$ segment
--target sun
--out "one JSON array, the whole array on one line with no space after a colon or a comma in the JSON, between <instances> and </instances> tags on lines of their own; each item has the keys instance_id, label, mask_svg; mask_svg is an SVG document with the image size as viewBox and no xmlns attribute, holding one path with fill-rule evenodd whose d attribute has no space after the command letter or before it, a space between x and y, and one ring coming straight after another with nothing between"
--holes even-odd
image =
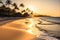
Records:
<instances>
[{"instance_id":1,"label":"sun","mask_svg":"<svg viewBox=\"0 0 60 40\"><path fill-rule=\"evenodd\" d=\"M35 8L32 6L27 7L32 11L35 11Z\"/></svg>"}]
</instances>

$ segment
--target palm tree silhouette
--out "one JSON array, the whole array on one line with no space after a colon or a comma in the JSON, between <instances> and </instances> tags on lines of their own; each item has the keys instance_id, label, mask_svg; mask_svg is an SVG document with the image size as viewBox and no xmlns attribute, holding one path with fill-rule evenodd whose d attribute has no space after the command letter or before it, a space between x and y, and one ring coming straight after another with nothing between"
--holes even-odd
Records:
<instances>
[{"instance_id":1,"label":"palm tree silhouette","mask_svg":"<svg viewBox=\"0 0 60 40\"><path fill-rule=\"evenodd\" d=\"M32 11L28 8L27 7L26 11L30 12Z\"/></svg>"},{"instance_id":2,"label":"palm tree silhouette","mask_svg":"<svg viewBox=\"0 0 60 40\"><path fill-rule=\"evenodd\" d=\"M22 3L19 5L22 7L24 7L24 4Z\"/></svg>"},{"instance_id":3,"label":"palm tree silhouette","mask_svg":"<svg viewBox=\"0 0 60 40\"><path fill-rule=\"evenodd\" d=\"M2 4L4 3L0 0L0 3Z\"/></svg>"},{"instance_id":4,"label":"palm tree silhouette","mask_svg":"<svg viewBox=\"0 0 60 40\"><path fill-rule=\"evenodd\" d=\"M24 17L28 17L29 15L26 11L23 16Z\"/></svg>"},{"instance_id":5,"label":"palm tree silhouette","mask_svg":"<svg viewBox=\"0 0 60 40\"><path fill-rule=\"evenodd\" d=\"M33 15L33 11L32 10L31 15Z\"/></svg>"},{"instance_id":6,"label":"palm tree silhouette","mask_svg":"<svg viewBox=\"0 0 60 40\"><path fill-rule=\"evenodd\" d=\"M5 8L5 7L4 3L0 0L0 3L3 5L0 7L4 8Z\"/></svg>"},{"instance_id":7,"label":"palm tree silhouette","mask_svg":"<svg viewBox=\"0 0 60 40\"><path fill-rule=\"evenodd\" d=\"M9 8L12 2L11 0L7 0L6 3L6 4Z\"/></svg>"},{"instance_id":8,"label":"palm tree silhouette","mask_svg":"<svg viewBox=\"0 0 60 40\"><path fill-rule=\"evenodd\" d=\"M16 3L11 4L14 6L14 11L15 9L19 10L19 8L18 8Z\"/></svg>"}]
</instances>

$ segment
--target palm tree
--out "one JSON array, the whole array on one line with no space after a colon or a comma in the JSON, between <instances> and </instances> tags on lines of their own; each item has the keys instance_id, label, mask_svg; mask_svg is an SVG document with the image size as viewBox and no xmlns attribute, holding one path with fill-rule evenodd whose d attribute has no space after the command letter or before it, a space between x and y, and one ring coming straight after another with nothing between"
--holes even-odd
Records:
<instances>
[{"instance_id":1,"label":"palm tree","mask_svg":"<svg viewBox=\"0 0 60 40\"><path fill-rule=\"evenodd\" d=\"M4 3L1 7L5 8L5 7Z\"/></svg>"},{"instance_id":2,"label":"palm tree","mask_svg":"<svg viewBox=\"0 0 60 40\"><path fill-rule=\"evenodd\" d=\"M26 11L30 12L32 11L28 8L27 7Z\"/></svg>"},{"instance_id":3,"label":"palm tree","mask_svg":"<svg viewBox=\"0 0 60 40\"><path fill-rule=\"evenodd\" d=\"M22 3L19 5L22 7L24 7L24 4Z\"/></svg>"},{"instance_id":4,"label":"palm tree","mask_svg":"<svg viewBox=\"0 0 60 40\"><path fill-rule=\"evenodd\" d=\"M21 13L25 12L24 6L25 7L23 3L22 3L18 6L22 7L20 8L21 10L20 9Z\"/></svg>"},{"instance_id":5,"label":"palm tree","mask_svg":"<svg viewBox=\"0 0 60 40\"><path fill-rule=\"evenodd\" d=\"M33 11L32 10L31 15L33 15Z\"/></svg>"},{"instance_id":6,"label":"palm tree","mask_svg":"<svg viewBox=\"0 0 60 40\"><path fill-rule=\"evenodd\" d=\"M5 8L5 7L4 3L0 0L0 3L3 5L1 7Z\"/></svg>"},{"instance_id":7,"label":"palm tree","mask_svg":"<svg viewBox=\"0 0 60 40\"><path fill-rule=\"evenodd\" d=\"M25 10L22 10L21 13L26 12Z\"/></svg>"},{"instance_id":8,"label":"palm tree","mask_svg":"<svg viewBox=\"0 0 60 40\"><path fill-rule=\"evenodd\" d=\"M28 17L29 15L26 11L23 16L24 17Z\"/></svg>"},{"instance_id":9,"label":"palm tree","mask_svg":"<svg viewBox=\"0 0 60 40\"><path fill-rule=\"evenodd\" d=\"M4 3L0 0L0 3L2 4Z\"/></svg>"},{"instance_id":10,"label":"palm tree","mask_svg":"<svg viewBox=\"0 0 60 40\"><path fill-rule=\"evenodd\" d=\"M14 6L14 9L18 9L19 11L19 8L18 8L16 3L11 4Z\"/></svg>"},{"instance_id":11,"label":"palm tree","mask_svg":"<svg viewBox=\"0 0 60 40\"><path fill-rule=\"evenodd\" d=\"M7 0L6 3L6 4L9 8L12 2L11 0Z\"/></svg>"}]
</instances>

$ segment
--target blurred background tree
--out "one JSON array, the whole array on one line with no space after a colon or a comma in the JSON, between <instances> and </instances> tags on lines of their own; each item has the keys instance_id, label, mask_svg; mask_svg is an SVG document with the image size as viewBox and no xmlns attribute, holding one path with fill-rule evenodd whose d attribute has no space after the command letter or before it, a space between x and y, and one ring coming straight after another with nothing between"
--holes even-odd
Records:
<instances>
[{"instance_id":1,"label":"blurred background tree","mask_svg":"<svg viewBox=\"0 0 60 40\"><path fill-rule=\"evenodd\" d=\"M14 16L15 17L16 16L16 17L28 17L29 16L29 11L31 11L31 10L29 10L29 8L26 9L24 4L22 3L19 5L19 7L18 6L15 2L13 4L11 0L6 0L6 2L4 3L0 0L0 4L3 4L0 6L0 13L3 16L5 15L5 16L9 16L10 17L10 16L13 17ZM21 8L19 9L19 7L22 7L24 9L20 10ZM13 7L13 9L11 9L10 5ZM16 10L20 10L21 12L18 12ZM31 12L31 14L34 14ZM25 8L25 9L24 8ZM27 11L28 11L28 12ZM23 13L23 14L22 14Z\"/></svg>"},{"instance_id":2,"label":"blurred background tree","mask_svg":"<svg viewBox=\"0 0 60 40\"><path fill-rule=\"evenodd\" d=\"M10 6L12 3L12 1L10 0L8 0L5 2L6 6L10 8Z\"/></svg>"},{"instance_id":3,"label":"blurred background tree","mask_svg":"<svg viewBox=\"0 0 60 40\"><path fill-rule=\"evenodd\" d=\"M20 7L25 7L23 3L22 4L21 2Z\"/></svg>"},{"instance_id":4,"label":"blurred background tree","mask_svg":"<svg viewBox=\"0 0 60 40\"><path fill-rule=\"evenodd\" d=\"M15 9L19 10L19 9L16 3L11 4L14 6L14 11Z\"/></svg>"}]
</instances>

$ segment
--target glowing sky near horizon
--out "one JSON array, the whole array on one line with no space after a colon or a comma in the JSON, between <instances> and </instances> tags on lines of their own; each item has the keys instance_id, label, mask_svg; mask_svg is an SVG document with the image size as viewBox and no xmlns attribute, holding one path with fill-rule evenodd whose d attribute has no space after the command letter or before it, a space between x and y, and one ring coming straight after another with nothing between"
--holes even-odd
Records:
<instances>
[{"instance_id":1,"label":"glowing sky near horizon","mask_svg":"<svg viewBox=\"0 0 60 40\"><path fill-rule=\"evenodd\" d=\"M16 2L17 4L24 3L25 6L29 8L29 7L35 12L37 12L37 14L49 15L54 16L59 16L60 18L60 0L12 0L12 2ZM7 0L2 0L4 2Z\"/></svg>"}]
</instances>

